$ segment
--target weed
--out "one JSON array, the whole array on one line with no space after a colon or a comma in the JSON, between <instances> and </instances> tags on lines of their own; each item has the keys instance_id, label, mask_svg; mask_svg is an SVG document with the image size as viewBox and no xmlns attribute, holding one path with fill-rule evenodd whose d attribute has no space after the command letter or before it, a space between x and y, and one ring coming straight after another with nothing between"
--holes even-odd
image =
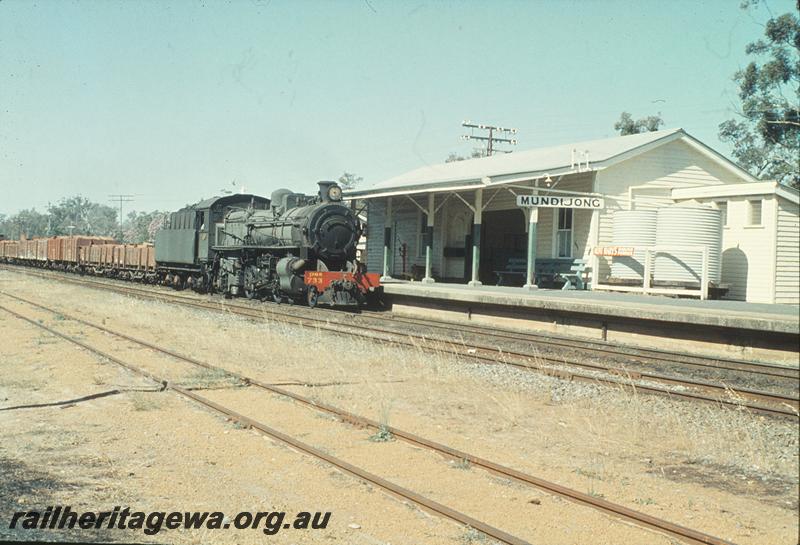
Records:
<instances>
[{"instance_id":1,"label":"weed","mask_svg":"<svg viewBox=\"0 0 800 545\"><path fill-rule=\"evenodd\" d=\"M206 388L228 382L233 378L227 373L220 369L211 369L201 368L189 377L189 381L196 387Z\"/></svg>"},{"instance_id":2,"label":"weed","mask_svg":"<svg viewBox=\"0 0 800 545\"><path fill-rule=\"evenodd\" d=\"M471 467L471 463L468 459L464 458L463 458L456 461L452 462L452 467L458 469L465 470L469 470Z\"/></svg>"},{"instance_id":3,"label":"weed","mask_svg":"<svg viewBox=\"0 0 800 545\"><path fill-rule=\"evenodd\" d=\"M471 545L477 543L487 543L487 536L481 532L471 527L467 527L464 534L461 539L461 543L465 545Z\"/></svg>"},{"instance_id":4,"label":"weed","mask_svg":"<svg viewBox=\"0 0 800 545\"><path fill-rule=\"evenodd\" d=\"M135 392L131 394L131 400L134 410L139 411L145 411L154 410L160 408L160 404L151 393L150 394L139 392Z\"/></svg>"},{"instance_id":5,"label":"weed","mask_svg":"<svg viewBox=\"0 0 800 545\"><path fill-rule=\"evenodd\" d=\"M601 493L593 489L595 488L590 488L587 492L590 496L601 499L605 498L605 495Z\"/></svg>"},{"instance_id":6,"label":"weed","mask_svg":"<svg viewBox=\"0 0 800 545\"><path fill-rule=\"evenodd\" d=\"M369 441L374 442L388 442L394 440L394 436L385 425L381 425L376 433L369 437Z\"/></svg>"},{"instance_id":7,"label":"weed","mask_svg":"<svg viewBox=\"0 0 800 545\"><path fill-rule=\"evenodd\" d=\"M586 470L582 468L577 468L572 471L579 475L584 476L590 479L604 480L599 474L595 472L590 470Z\"/></svg>"},{"instance_id":8,"label":"weed","mask_svg":"<svg viewBox=\"0 0 800 545\"><path fill-rule=\"evenodd\" d=\"M240 430L245 430L250 429L251 426L238 420L230 420L229 423L232 428Z\"/></svg>"}]
</instances>

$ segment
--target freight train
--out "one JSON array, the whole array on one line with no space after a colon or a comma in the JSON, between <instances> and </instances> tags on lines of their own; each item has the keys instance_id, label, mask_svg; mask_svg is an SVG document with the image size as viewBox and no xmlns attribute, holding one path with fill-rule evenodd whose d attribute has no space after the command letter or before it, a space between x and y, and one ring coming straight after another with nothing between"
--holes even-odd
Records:
<instances>
[{"instance_id":1,"label":"freight train","mask_svg":"<svg viewBox=\"0 0 800 545\"><path fill-rule=\"evenodd\" d=\"M226 297L243 296L252 299L271 299L277 302L305 302L310 306L360 306L379 291L379 274L365 272L363 265L356 260L356 247L363 229L358 217L342 201L341 188L334 182L320 182L318 195L305 195L280 188L268 198L250 194L235 194L205 200L171 213L163 229L156 233L155 244L120 244L106 237L72 236L14 240L0 240L0 261L171 286L179 289L189 288L204 293L223 293Z\"/></svg>"}]
</instances>

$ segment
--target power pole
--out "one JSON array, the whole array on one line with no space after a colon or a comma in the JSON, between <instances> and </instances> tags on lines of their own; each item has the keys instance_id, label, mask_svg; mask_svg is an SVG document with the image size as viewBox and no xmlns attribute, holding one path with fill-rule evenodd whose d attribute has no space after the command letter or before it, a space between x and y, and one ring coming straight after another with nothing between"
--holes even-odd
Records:
<instances>
[{"instance_id":1,"label":"power pole","mask_svg":"<svg viewBox=\"0 0 800 545\"><path fill-rule=\"evenodd\" d=\"M120 232L122 231L123 219L123 203L133 202L135 195L129 194L111 194L109 196L111 201L118 203L119 207L119 224Z\"/></svg>"},{"instance_id":2,"label":"power pole","mask_svg":"<svg viewBox=\"0 0 800 545\"><path fill-rule=\"evenodd\" d=\"M474 134L462 135L462 140L478 140L487 142L487 156L491 156L496 151L510 154L511 150L496 150L494 146L495 142L506 143L512 145L517 145L517 140L506 136L516 134L517 129L513 128L507 128L481 124L474 124L467 120L461 123L463 127L488 131L488 136L478 136ZM494 136L496 132L502 133L503 137Z\"/></svg>"}]
</instances>

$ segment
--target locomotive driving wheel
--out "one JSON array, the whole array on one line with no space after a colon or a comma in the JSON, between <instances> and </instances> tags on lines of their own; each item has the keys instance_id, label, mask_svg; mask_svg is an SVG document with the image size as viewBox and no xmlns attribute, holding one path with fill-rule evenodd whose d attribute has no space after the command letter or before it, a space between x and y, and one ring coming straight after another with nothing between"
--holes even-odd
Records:
<instances>
[{"instance_id":1,"label":"locomotive driving wheel","mask_svg":"<svg viewBox=\"0 0 800 545\"><path fill-rule=\"evenodd\" d=\"M309 308L313 308L317 306L319 298L319 293L315 286L310 286L307 291L307 301Z\"/></svg>"},{"instance_id":2,"label":"locomotive driving wheel","mask_svg":"<svg viewBox=\"0 0 800 545\"><path fill-rule=\"evenodd\" d=\"M258 269L251 265L245 268L243 281L244 285L244 294L247 299L254 299L258 294L257 284L258 280Z\"/></svg>"}]
</instances>

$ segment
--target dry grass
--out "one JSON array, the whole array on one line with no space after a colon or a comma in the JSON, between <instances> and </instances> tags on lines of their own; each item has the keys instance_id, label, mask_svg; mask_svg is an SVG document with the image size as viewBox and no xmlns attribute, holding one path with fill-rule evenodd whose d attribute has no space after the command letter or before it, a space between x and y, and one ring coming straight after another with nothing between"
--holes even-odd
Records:
<instances>
[{"instance_id":1,"label":"dry grass","mask_svg":"<svg viewBox=\"0 0 800 545\"><path fill-rule=\"evenodd\" d=\"M638 458L674 457L773 473L796 480L798 430L792 423L762 418L744 411L645 395L631 388L611 388L568 382L500 365L475 364L469 357L425 350L420 347L402 347L274 322L256 323L233 316L199 312L164 304L88 292L80 299L89 317L103 307L110 328L123 321L137 335L165 343L193 357L268 381L359 382L356 386L345 385L314 388L311 397L391 425L398 415L419 415L434 418L450 429L484 430L511 441L524 436L541 444L558 438L577 449L586 448L588 459L606 451ZM203 371L197 380L211 384L220 378Z\"/></svg>"},{"instance_id":2,"label":"dry grass","mask_svg":"<svg viewBox=\"0 0 800 545\"><path fill-rule=\"evenodd\" d=\"M130 392L129 395L132 406L136 411L150 411L160 409L162 405L157 393L141 392Z\"/></svg>"}]
</instances>

